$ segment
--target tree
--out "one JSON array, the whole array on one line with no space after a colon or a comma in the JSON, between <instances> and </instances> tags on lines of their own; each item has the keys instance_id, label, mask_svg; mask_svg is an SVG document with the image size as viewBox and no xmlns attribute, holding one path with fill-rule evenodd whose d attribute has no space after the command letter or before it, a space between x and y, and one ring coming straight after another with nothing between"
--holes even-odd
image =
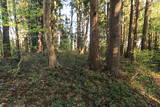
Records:
<instances>
[{"instance_id":1,"label":"tree","mask_svg":"<svg viewBox=\"0 0 160 107\"><path fill-rule=\"evenodd\" d=\"M135 9L136 7L135 16L134 25L135 25L134 29L134 33L133 46L133 51L136 47L137 49L138 36L138 26L139 12L139 0L135 0Z\"/></svg>"},{"instance_id":2,"label":"tree","mask_svg":"<svg viewBox=\"0 0 160 107\"><path fill-rule=\"evenodd\" d=\"M90 9L91 7L90 14L90 41L89 54L88 58L89 68L93 70L97 70L99 67L99 41L98 26L98 0L94 0L90 2Z\"/></svg>"},{"instance_id":3,"label":"tree","mask_svg":"<svg viewBox=\"0 0 160 107\"><path fill-rule=\"evenodd\" d=\"M14 16L15 27L16 39L16 49L17 57L20 61L21 56L20 51L20 45L19 40L18 27L17 17L17 13L16 4L17 6L16 0L13 0L13 4Z\"/></svg>"},{"instance_id":4,"label":"tree","mask_svg":"<svg viewBox=\"0 0 160 107\"><path fill-rule=\"evenodd\" d=\"M134 8L133 1L134 0L131 0L130 3L131 10L130 8L131 12L130 10L130 19L129 28L128 41L128 45L126 55L126 57L131 57L132 49L132 38L133 24L133 17L134 13L133 15L134 11L134 10L133 6Z\"/></svg>"},{"instance_id":5,"label":"tree","mask_svg":"<svg viewBox=\"0 0 160 107\"><path fill-rule=\"evenodd\" d=\"M151 0L146 0L145 10L144 17L143 31L143 33L141 45L141 50L147 49L147 42L148 28L149 14L150 7L151 3Z\"/></svg>"},{"instance_id":6,"label":"tree","mask_svg":"<svg viewBox=\"0 0 160 107\"><path fill-rule=\"evenodd\" d=\"M8 13L7 2L7 0L3 0L1 5L2 5L3 10L2 13L2 18L3 32L3 54L4 58L11 57L10 41L9 32L9 20L8 15L9 17Z\"/></svg>"},{"instance_id":7,"label":"tree","mask_svg":"<svg viewBox=\"0 0 160 107\"><path fill-rule=\"evenodd\" d=\"M54 68L57 64L57 59L55 54L54 47L52 39L52 33L51 29L52 31L51 27L50 23L51 25L51 0L43 0L43 20L44 28L46 29L45 36L46 43L48 55L49 66L50 68Z\"/></svg>"},{"instance_id":8,"label":"tree","mask_svg":"<svg viewBox=\"0 0 160 107\"><path fill-rule=\"evenodd\" d=\"M106 58L107 63L106 70L110 71L112 75L116 77L118 76L119 68L120 51L120 45L121 29L121 13L122 1L120 0L111 0L110 3L110 20L109 29L110 35L108 47L107 54L107 58Z\"/></svg>"}]
</instances>

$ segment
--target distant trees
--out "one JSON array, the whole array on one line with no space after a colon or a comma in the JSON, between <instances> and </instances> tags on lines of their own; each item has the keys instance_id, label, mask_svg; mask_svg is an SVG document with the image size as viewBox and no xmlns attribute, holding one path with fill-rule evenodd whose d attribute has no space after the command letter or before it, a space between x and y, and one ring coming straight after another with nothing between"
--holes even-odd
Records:
<instances>
[{"instance_id":1,"label":"distant trees","mask_svg":"<svg viewBox=\"0 0 160 107\"><path fill-rule=\"evenodd\" d=\"M29 53L43 53L43 54L47 53L49 67L53 68L57 66L57 59L56 55L58 54L59 50L77 51L78 54L88 54L88 58L87 63L90 69L95 71L100 69L103 64L103 59L107 63L104 66L105 71L109 71L113 76L117 76L119 71L120 56L130 58L131 62L136 50L154 50L152 49L158 50L160 45L159 42L159 31L160 27L159 18L159 9L160 1L144 0L109 0L105 1L105 0L100 1L96 0L88 1L90 0L77 0L65 1L61 2L61 0L45 0L41 1L25 0L22 1L12 0L12 2L8 2L7 0L2 0L1 4L0 15L1 19L0 20L1 25L0 36L3 36L2 42L0 46L2 53L5 58L11 57L11 53L19 59L25 55ZM61 9L66 6L66 2L70 7L70 16L66 15L66 13L63 13Z\"/></svg>"}]
</instances>

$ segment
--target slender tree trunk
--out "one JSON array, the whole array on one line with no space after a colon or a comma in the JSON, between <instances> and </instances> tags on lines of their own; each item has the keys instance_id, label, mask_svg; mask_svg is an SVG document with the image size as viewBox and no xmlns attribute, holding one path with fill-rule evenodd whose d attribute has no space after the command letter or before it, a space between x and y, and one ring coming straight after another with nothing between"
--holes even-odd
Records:
<instances>
[{"instance_id":1,"label":"slender tree trunk","mask_svg":"<svg viewBox=\"0 0 160 107\"><path fill-rule=\"evenodd\" d=\"M90 4L91 8L90 15L90 43L89 54L88 61L90 69L94 70L98 70L99 68L99 40L98 25L98 0L92 0L92 2Z\"/></svg>"},{"instance_id":2,"label":"slender tree trunk","mask_svg":"<svg viewBox=\"0 0 160 107\"><path fill-rule=\"evenodd\" d=\"M154 49L157 50L159 46L158 45L158 37L159 33L157 31L155 34L154 45Z\"/></svg>"},{"instance_id":3,"label":"slender tree trunk","mask_svg":"<svg viewBox=\"0 0 160 107\"><path fill-rule=\"evenodd\" d=\"M135 24L134 30L134 34L133 47L133 51L137 48L138 36L138 26L139 12L139 0L135 0L135 9L136 7L135 18L134 22Z\"/></svg>"},{"instance_id":4,"label":"slender tree trunk","mask_svg":"<svg viewBox=\"0 0 160 107\"><path fill-rule=\"evenodd\" d=\"M57 64L57 59L55 54L53 42L52 38L51 25L50 26L51 22L51 0L44 0L43 3L43 12L44 10L43 21L44 27L47 31L45 33L45 37L47 49L48 54L49 66L50 68L54 68Z\"/></svg>"},{"instance_id":5,"label":"slender tree trunk","mask_svg":"<svg viewBox=\"0 0 160 107\"><path fill-rule=\"evenodd\" d=\"M149 33L148 42L148 49L151 50L152 50L152 33Z\"/></svg>"},{"instance_id":6,"label":"slender tree trunk","mask_svg":"<svg viewBox=\"0 0 160 107\"><path fill-rule=\"evenodd\" d=\"M43 44L42 40L43 34L40 32L38 32L38 51L36 52L41 53L43 52Z\"/></svg>"},{"instance_id":7,"label":"slender tree trunk","mask_svg":"<svg viewBox=\"0 0 160 107\"><path fill-rule=\"evenodd\" d=\"M11 57L10 41L9 32L9 25L8 21L9 21L8 15L7 4L7 0L3 0L2 3L2 9L3 7L4 11L2 11L2 17L3 31L3 54L4 58Z\"/></svg>"},{"instance_id":8,"label":"slender tree trunk","mask_svg":"<svg viewBox=\"0 0 160 107\"><path fill-rule=\"evenodd\" d=\"M117 77L119 73L119 64L120 60L119 62L120 56L120 46L121 30L121 17L122 1L120 0L112 0L110 1L111 5L110 3L111 8L110 13L110 23L109 25L110 37L108 49L107 56L106 60L107 62L106 70L110 71L113 76Z\"/></svg>"},{"instance_id":9,"label":"slender tree trunk","mask_svg":"<svg viewBox=\"0 0 160 107\"><path fill-rule=\"evenodd\" d=\"M74 50L74 44L73 33L73 29L72 31L73 27L73 6L71 6L71 18L70 27L70 31L71 43L71 49ZM72 0L72 2L73 2L73 1Z\"/></svg>"},{"instance_id":10,"label":"slender tree trunk","mask_svg":"<svg viewBox=\"0 0 160 107\"><path fill-rule=\"evenodd\" d=\"M125 25L126 27L125 23L121 24L121 38L120 51L120 55L123 56L124 56L124 52L125 38L125 30L126 28ZM124 1L122 4L122 22L126 22L125 21L125 16L123 16L124 12L123 9Z\"/></svg>"},{"instance_id":11,"label":"slender tree trunk","mask_svg":"<svg viewBox=\"0 0 160 107\"><path fill-rule=\"evenodd\" d=\"M84 54L87 46L88 33L89 19L89 15L86 21L85 28L84 26L85 30L83 40L82 46L83 45L80 53L83 54Z\"/></svg>"},{"instance_id":12,"label":"slender tree trunk","mask_svg":"<svg viewBox=\"0 0 160 107\"><path fill-rule=\"evenodd\" d=\"M143 29L143 33L141 45L141 50L147 49L147 40L148 28L148 24L149 12L151 1L152 0L146 0L146 4L145 8L144 19Z\"/></svg>"},{"instance_id":13,"label":"slender tree trunk","mask_svg":"<svg viewBox=\"0 0 160 107\"><path fill-rule=\"evenodd\" d=\"M0 27L0 46L4 45L2 43L3 38L1 37L3 36L2 31L2 27ZM3 51L1 47L0 50L0 56L3 56Z\"/></svg>"},{"instance_id":14,"label":"slender tree trunk","mask_svg":"<svg viewBox=\"0 0 160 107\"><path fill-rule=\"evenodd\" d=\"M110 8L110 2L107 2L107 15L106 26L107 26L106 30L107 42L108 44L109 38L109 20Z\"/></svg>"},{"instance_id":15,"label":"slender tree trunk","mask_svg":"<svg viewBox=\"0 0 160 107\"><path fill-rule=\"evenodd\" d=\"M19 40L18 27L17 17L17 13L16 4L17 6L16 0L13 0L13 4L14 16L15 27L16 37L16 53L19 60L20 60L21 56L20 51L20 45Z\"/></svg>"},{"instance_id":16,"label":"slender tree trunk","mask_svg":"<svg viewBox=\"0 0 160 107\"><path fill-rule=\"evenodd\" d=\"M81 14L80 16L81 12L79 9L81 8L79 7L77 11L77 49L79 53L81 49Z\"/></svg>"},{"instance_id":17,"label":"slender tree trunk","mask_svg":"<svg viewBox=\"0 0 160 107\"><path fill-rule=\"evenodd\" d=\"M133 1L134 0L131 0L130 3L131 8L130 11L131 9L130 14L130 19L129 28L128 41L128 45L126 55L126 57L131 57L132 55L132 39L133 25L133 20L134 10L133 6L134 8Z\"/></svg>"},{"instance_id":18,"label":"slender tree trunk","mask_svg":"<svg viewBox=\"0 0 160 107\"><path fill-rule=\"evenodd\" d=\"M29 39L27 34L24 38L24 42L25 52L28 53L29 51Z\"/></svg>"}]
</instances>

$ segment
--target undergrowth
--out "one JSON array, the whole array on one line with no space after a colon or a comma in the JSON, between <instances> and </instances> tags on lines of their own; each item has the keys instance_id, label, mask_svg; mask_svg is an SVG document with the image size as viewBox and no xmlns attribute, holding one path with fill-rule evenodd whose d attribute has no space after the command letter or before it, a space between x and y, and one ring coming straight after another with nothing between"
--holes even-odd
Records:
<instances>
[{"instance_id":1,"label":"undergrowth","mask_svg":"<svg viewBox=\"0 0 160 107\"><path fill-rule=\"evenodd\" d=\"M142 90L154 96L158 99L160 90L157 86L155 78L152 71L150 71L146 68L148 71L144 72L145 68L141 67L141 64L130 64L127 60L122 62L121 69L123 74L127 74L121 79L116 79L111 77L105 72L95 72L85 69L85 64L87 59L87 55L79 55L74 52L65 53L61 51L58 55L59 62L62 66L55 69L51 69L47 68L47 59L44 55L40 54L36 54L28 56L24 56L22 63L20 66L20 71L14 76L14 72L11 73L10 69L16 69L15 65L11 65L11 62L5 62L9 65L0 66L0 70L4 70L4 75L0 74L0 104L6 106L20 105L44 107L104 107L146 107L151 106L156 107L160 106L154 100L149 98L141 93ZM131 83L129 81L136 72L140 72Z\"/></svg>"}]
</instances>

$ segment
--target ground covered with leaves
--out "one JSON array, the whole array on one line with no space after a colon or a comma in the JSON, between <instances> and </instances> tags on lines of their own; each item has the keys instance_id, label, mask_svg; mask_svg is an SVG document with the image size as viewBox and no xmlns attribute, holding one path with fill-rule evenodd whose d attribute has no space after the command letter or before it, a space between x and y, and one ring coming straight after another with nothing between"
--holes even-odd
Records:
<instances>
[{"instance_id":1,"label":"ground covered with leaves","mask_svg":"<svg viewBox=\"0 0 160 107\"><path fill-rule=\"evenodd\" d=\"M28 55L23 57L21 62L19 66L17 61L13 59L3 60L0 61L0 106L8 107L12 107L16 106L21 107L160 107L160 75L158 72L154 72L145 67L138 64L130 64L125 58L121 63L122 75L120 79L116 79L111 77L107 73L103 71L95 72L89 70L85 68L85 64L88 56L83 55L79 55L75 53L69 52L60 52L58 58L60 66L54 69L49 69L47 66L47 58L42 54L38 54Z\"/></svg>"}]
</instances>

